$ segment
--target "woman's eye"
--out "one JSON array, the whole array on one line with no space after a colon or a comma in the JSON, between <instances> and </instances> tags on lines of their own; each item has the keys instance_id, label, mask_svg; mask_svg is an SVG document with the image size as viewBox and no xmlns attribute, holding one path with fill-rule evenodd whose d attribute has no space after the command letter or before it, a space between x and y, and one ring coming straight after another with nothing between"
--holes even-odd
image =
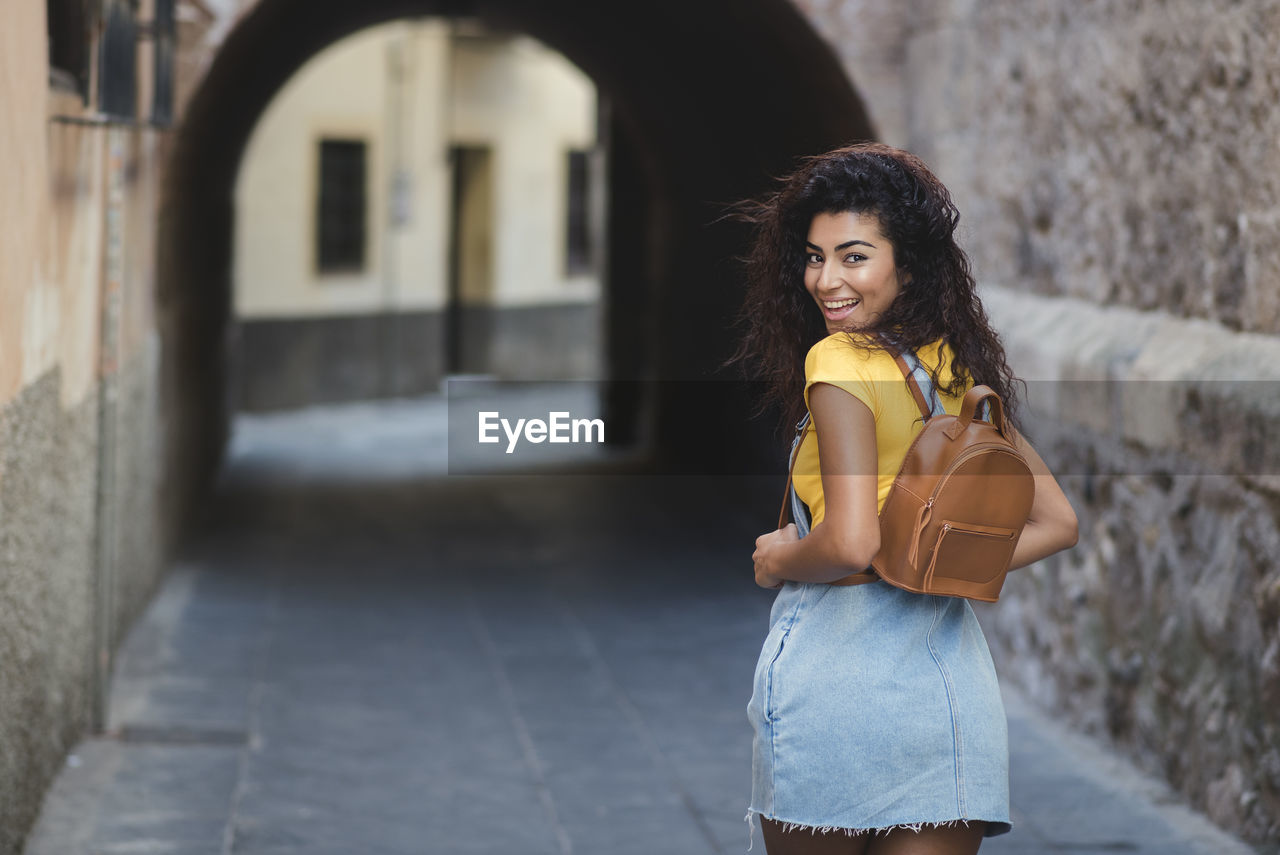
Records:
<instances>
[{"instance_id":1,"label":"woman's eye","mask_svg":"<svg viewBox=\"0 0 1280 855\"><path fill-rule=\"evenodd\" d=\"M809 253L806 257L806 262L810 264L821 264L823 260L821 256L815 253Z\"/></svg>"},{"instance_id":2,"label":"woman's eye","mask_svg":"<svg viewBox=\"0 0 1280 855\"><path fill-rule=\"evenodd\" d=\"M854 263L859 262L866 260L866 256L861 254L855 253L846 257L846 262Z\"/></svg>"}]
</instances>

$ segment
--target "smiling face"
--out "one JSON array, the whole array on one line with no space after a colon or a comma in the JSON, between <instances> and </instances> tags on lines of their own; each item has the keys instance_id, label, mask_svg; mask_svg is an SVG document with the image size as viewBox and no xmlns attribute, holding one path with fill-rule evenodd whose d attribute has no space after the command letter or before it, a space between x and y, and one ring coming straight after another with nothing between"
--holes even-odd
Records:
<instances>
[{"instance_id":1,"label":"smiling face","mask_svg":"<svg viewBox=\"0 0 1280 855\"><path fill-rule=\"evenodd\" d=\"M892 245L881 231L878 219L873 214L842 212L816 214L811 222L806 242L804 285L821 310L829 333L859 329L874 323L896 298L904 282L900 282Z\"/></svg>"}]
</instances>

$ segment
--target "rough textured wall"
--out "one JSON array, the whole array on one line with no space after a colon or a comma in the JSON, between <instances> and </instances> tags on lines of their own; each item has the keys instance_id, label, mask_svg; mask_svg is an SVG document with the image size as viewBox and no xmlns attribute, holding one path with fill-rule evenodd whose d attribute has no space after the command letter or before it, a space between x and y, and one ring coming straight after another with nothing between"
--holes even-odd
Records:
<instances>
[{"instance_id":1,"label":"rough textured wall","mask_svg":"<svg viewBox=\"0 0 1280 855\"><path fill-rule=\"evenodd\" d=\"M176 533L165 529L161 511L157 506L163 472L161 454L163 430L159 401L160 352L158 338L153 334L125 366L117 380L118 411L115 435L114 478L118 486L113 505L116 566L114 576L112 639L118 643L149 600L162 578L167 558Z\"/></svg>"},{"instance_id":2,"label":"rough textured wall","mask_svg":"<svg viewBox=\"0 0 1280 855\"><path fill-rule=\"evenodd\" d=\"M1119 453L1086 486L1068 485L1085 534L1075 555L1052 558L1014 576L1000 604L982 614L1001 675L1031 689L1044 708L1067 714L1088 731L1126 746L1141 766L1171 782L1217 822L1257 842L1276 841L1280 771L1280 733L1274 714L1280 702L1276 666L1280 659L1280 577L1273 559L1280 547L1280 500L1275 495L1242 490L1232 478L1185 475L1151 478L1132 475ZM1044 432L1039 439L1059 460L1082 452L1078 438L1056 437L1046 444Z\"/></svg>"},{"instance_id":3,"label":"rough textured wall","mask_svg":"<svg viewBox=\"0 0 1280 855\"><path fill-rule=\"evenodd\" d=\"M936 168L961 202L970 251L986 280L1045 294L1062 294L1216 320L1233 329L1280 332L1280 147L1280 112L1274 109L1280 90L1280 4L1266 0L1143 0L1079 3L1062 0L924 0L891 4L863 0L796 0L845 61L883 140L912 148Z\"/></svg>"},{"instance_id":4,"label":"rough textured wall","mask_svg":"<svg viewBox=\"0 0 1280 855\"><path fill-rule=\"evenodd\" d=\"M0 688L0 847L0 853L18 853L23 833L36 817L43 791L67 751L78 740L89 719L95 625L93 577L97 409L94 397L69 412L60 406L60 377L54 372L29 385L0 412Z\"/></svg>"},{"instance_id":5,"label":"rough textured wall","mask_svg":"<svg viewBox=\"0 0 1280 855\"><path fill-rule=\"evenodd\" d=\"M158 472L156 400L158 353L153 346L126 365L119 376L115 454L110 461L100 459L100 399L95 393L70 410L61 406L61 377L55 370L29 385L0 412L0 794L0 854L20 853L23 835L35 819L45 789L67 752L91 725L96 688L93 663L101 620L111 621L103 630L115 643L144 606L162 575L165 542L159 530L155 494ZM112 570L104 570L99 533L98 483L105 465L114 466L108 533ZM111 591L103 599L99 587L102 573L109 573Z\"/></svg>"},{"instance_id":6,"label":"rough textured wall","mask_svg":"<svg viewBox=\"0 0 1280 855\"><path fill-rule=\"evenodd\" d=\"M1081 538L1076 548L1011 577L1000 603L982 614L1001 674L1027 688L1040 703L1127 750L1144 768L1162 775L1215 820L1257 842L1280 839L1280 560L1280 446L1267 440L1280 421L1280 339L1234 332L1218 325L1078 301L1055 300L1046 312L1041 298L994 289L987 294L987 308L1004 332L1012 363L1030 378L1030 436L1057 472L1079 515ZM1271 366L1269 380L1223 381L1233 364ZM1144 368L1166 369L1157 379L1144 379ZM1059 379L1038 380L1048 369L1057 370Z\"/></svg>"},{"instance_id":7,"label":"rough textured wall","mask_svg":"<svg viewBox=\"0 0 1280 855\"><path fill-rule=\"evenodd\" d=\"M912 110L910 140L923 146L970 202L970 248L988 280L1018 288L1213 320L1233 329L1280 333L1280 289L1276 288L1280 247L1280 111L1275 110L1280 85L1280 3L1219 1L1072 3L1042 1L987 3L914 39L909 57L940 51L952 67L913 63L921 78L912 91L933 93Z\"/></svg>"},{"instance_id":8,"label":"rough textured wall","mask_svg":"<svg viewBox=\"0 0 1280 855\"><path fill-rule=\"evenodd\" d=\"M1030 689L1045 709L1059 711L1162 774L1216 820L1256 841L1280 839L1280 506L1276 380L1280 348L1280 170L1280 4L1270 0L1139 0L1079 3L1074 0L795 0L840 54L883 139L921 153L951 188L962 211L962 235L1017 372L1043 382L1035 438L1063 479L1081 518L1081 542L1075 550L1012 578L1000 605L982 612L1002 674Z\"/></svg>"}]
</instances>

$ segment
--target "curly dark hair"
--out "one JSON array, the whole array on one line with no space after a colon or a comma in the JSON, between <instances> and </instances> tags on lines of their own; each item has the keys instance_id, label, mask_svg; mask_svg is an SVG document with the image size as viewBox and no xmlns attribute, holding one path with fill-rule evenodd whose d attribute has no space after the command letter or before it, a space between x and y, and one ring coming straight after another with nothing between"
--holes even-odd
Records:
<instances>
[{"instance_id":1,"label":"curly dark hair","mask_svg":"<svg viewBox=\"0 0 1280 855\"><path fill-rule=\"evenodd\" d=\"M892 246L900 280L911 282L876 320L847 337L855 347L915 350L942 337L953 352L951 383L942 385L934 370L934 385L952 395L964 393L968 379L991 387L1002 398L1008 422L1018 428L1016 379L1007 363L1004 349L977 296L969 261L954 239L959 214L946 188L919 158L903 150L877 143L860 143L804 159L796 171L780 180L780 187L763 198L734 205L729 216L753 227L755 237L745 258L746 294L734 325L747 328L736 350L723 365L753 362L767 386L753 416L759 416L775 405L781 407L784 432L803 415L804 358L811 346L828 335L824 320L804 284L807 233L814 215L850 212L875 216Z\"/></svg>"}]
</instances>

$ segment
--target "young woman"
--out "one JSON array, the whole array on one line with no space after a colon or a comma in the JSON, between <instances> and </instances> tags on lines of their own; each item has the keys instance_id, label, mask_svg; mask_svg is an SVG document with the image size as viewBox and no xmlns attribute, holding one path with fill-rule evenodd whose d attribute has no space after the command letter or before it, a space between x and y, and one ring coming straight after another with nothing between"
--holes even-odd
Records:
<instances>
[{"instance_id":1,"label":"young woman","mask_svg":"<svg viewBox=\"0 0 1280 855\"><path fill-rule=\"evenodd\" d=\"M878 514L910 443L921 428L920 414L891 353L910 350L925 365L944 410L957 415L965 392L978 382L1001 395L1010 424L1017 426L1014 377L979 301L967 259L954 240L958 214L947 190L917 157L884 145L863 143L809 159L768 198L743 208L756 236L748 261L748 291L741 317L748 330L732 361L755 360L769 383L764 406L780 404L790 426L806 411L812 416L796 452L795 490L811 514L811 530L801 538L794 523L758 537L753 558L757 584L778 589L747 712L755 731L752 800L746 819L759 815L768 854L831 853L882 855L966 855L977 851L982 838L1009 831L1007 722L990 653L973 611L965 599L909 593L883 582L848 587L828 584L869 566L880 545ZM1076 543L1077 519L1063 492L1038 454L1015 429L1015 439L1035 474L1035 500L1011 564L1020 568Z\"/></svg>"}]
</instances>

